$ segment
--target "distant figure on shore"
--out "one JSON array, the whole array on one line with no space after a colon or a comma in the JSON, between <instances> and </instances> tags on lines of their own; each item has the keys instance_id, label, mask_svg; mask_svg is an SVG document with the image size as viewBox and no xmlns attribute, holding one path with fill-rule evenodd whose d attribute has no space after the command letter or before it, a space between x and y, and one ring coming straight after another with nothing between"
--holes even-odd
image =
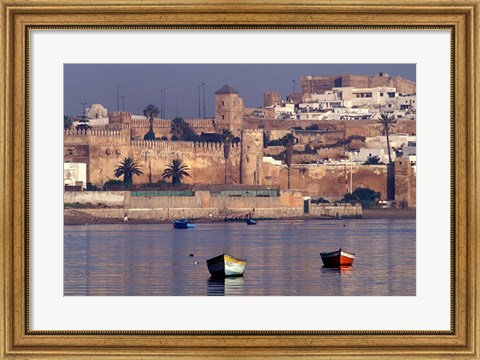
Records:
<instances>
[{"instance_id":1,"label":"distant figure on shore","mask_svg":"<svg viewBox=\"0 0 480 360\"><path fill-rule=\"evenodd\" d=\"M209 213L209 219L212 220L212 215L213 214Z\"/></svg>"},{"instance_id":2,"label":"distant figure on shore","mask_svg":"<svg viewBox=\"0 0 480 360\"><path fill-rule=\"evenodd\" d=\"M128 222L128 216L127 211L124 216L124 222Z\"/></svg>"}]
</instances>

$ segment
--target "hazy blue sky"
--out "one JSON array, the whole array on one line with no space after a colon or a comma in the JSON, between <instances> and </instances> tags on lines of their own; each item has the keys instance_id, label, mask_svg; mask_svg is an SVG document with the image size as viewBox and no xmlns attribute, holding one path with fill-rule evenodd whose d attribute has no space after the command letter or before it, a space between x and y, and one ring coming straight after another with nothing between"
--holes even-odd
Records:
<instances>
[{"instance_id":1,"label":"hazy blue sky","mask_svg":"<svg viewBox=\"0 0 480 360\"><path fill-rule=\"evenodd\" d=\"M295 91L299 91L300 87L299 77L305 75L333 75L348 74L374 75L384 71L393 76L401 76L416 82L416 64L64 64L64 114L80 115L82 111L82 103L100 103L110 111L117 110L117 86L120 86L119 91L120 96L125 96L125 110L137 114L142 114L142 110L149 104L156 104L160 109L161 89L165 87L165 113L167 118L176 117L178 103L178 116L189 118L199 117L199 84L205 82L205 99L206 117L212 117L214 113L214 92L227 83L237 90L247 107L263 106L263 93L267 91L280 91L282 99L291 93L295 82ZM201 88L200 111L203 118L203 89ZM120 110L122 110L122 98L120 100Z\"/></svg>"}]
</instances>

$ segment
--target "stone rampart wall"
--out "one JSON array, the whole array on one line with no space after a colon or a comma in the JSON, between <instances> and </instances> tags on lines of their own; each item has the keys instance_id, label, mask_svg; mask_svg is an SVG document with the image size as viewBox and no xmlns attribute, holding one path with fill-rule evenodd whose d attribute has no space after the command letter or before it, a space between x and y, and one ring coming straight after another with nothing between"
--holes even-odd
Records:
<instances>
[{"instance_id":1,"label":"stone rampart wall","mask_svg":"<svg viewBox=\"0 0 480 360\"><path fill-rule=\"evenodd\" d=\"M64 146L83 145L87 144L94 145L128 145L130 142L130 137L129 132L124 129L122 130L116 130L93 129L89 130L64 130Z\"/></svg>"},{"instance_id":2,"label":"stone rampart wall","mask_svg":"<svg viewBox=\"0 0 480 360\"><path fill-rule=\"evenodd\" d=\"M108 219L114 222L122 222L126 211L130 220L165 221L186 218L194 220L219 220L237 218L242 218L253 210L249 208L240 208L227 211L221 211L215 208L165 208L151 209L131 208L126 210L124 209L64 209L64 217L70 219L82 218L88 223L89 219L92 223L96 219ZM253 214L256 219L277 219L300 218L305 216L303 208L295 208L280 207L276 208L255 208L255 213ZM357 217L362 216L361 208L351 206L343 207L318 207L308 217L326 218L337 217ZM202 226L201 222L198 226Z\"/></svg>"},{"instance_id":3,"label":"stone rampart wall","mask_svg":"<svg viewBox=\"0 0 480 360\"><path fill-rule=\"evenodd\" d=\"M64 194L64 203L69 204L76 204L76 203L84 205L87 204L97 205L116 206L125 206L126 193L122 191L78 191L73 192L65 191Z\"/></svg>"},{"instance_id":4,"label":"stone rampart wall","mask_svg":"<svg viewBox=\"0 0 480 360\"><path fill-rule=\"evenodd\" d=\"M223 144L217 143L203 143L137 140L125 145L112 143L107 145L87 145L88 151L82 150L85 146L65 144L64 155L65 161L74 162L86 162L88 170L87 181L100 187L109 179L114 178L114 171L119 165L123 158L130 157L137 161L143 172L142 176L134 176L134 184L142 184L149 183L151 174L151 183L159 181L168 163L175 159L179 158L190 168L189 172L192 177L186 177L183 183L190 184L194 182L200 184L223 184L225 180L225 162ZM227 174L228 182L233 184L240 183L240 148L239 144L233 144L227 164Z\"/></svg>"},{"instance_id":5,"label":"stone rampart wall","mask_svg":"<svg viewBox=\"0 0 480 360\"><path fill-rule=\"evenodd\" d=\"M255 208L275 208L285 206L281 201L280 197L233 197L217 196L213 196L211 199L212 208L213 207L220 209L247 209L250 211Z\"/></svg>"},{"instance_id":6,"label":"stone rampart wall","mask_svg":"<svg viewBox=\"0 0 480 360\"><path fill-rule=\"evenodd\" d=\"M331 131L333 136L337 138L339 135L332 132L341 132L345 133L345 138L353 135L368 136L377 136L382 135L382 132L378 125L378 120L291 120L285 121L260 119L256 118L244 118L244 127L253 129L258 128L263 128L268 131L272 131L272 135L274 130L288 130L299 125L303 128L314 124L318 125L320 130ZM416 134L416 121L414 120L398 119L397 124L395 128L395 132L411 134ZM275 139L275 137L271 135L271 139Z\"/></svg>"},{"instance_id":7,"label":"stone rampart wall","mask_svg":"<svg viewBox=\"0 0 480 360\"><path fill-rule=\"evenodd\" d=\"M345 204L340 204L336 206L332 205L316 204L310 204L309 214L313 215L331 217L362 217L362 208L360 204L353 205L344 203Z\"/></svg>"},{"instance_id":8,"label":"stone rampart wall","mask_svg":"<svg viewBox=\"0 0 480 360\"><path fill-rule=\"evenodd\" d=\"M290 175L291 189L303 190L304 194L316 198L322 197L327 198L335 198L339 199L345 195L348 191L350 186L350 172L352 172L352 181L353 189L360 187L367 187L381 193L381 200L387 199L387 165L353 165L350 169L350 165L323 164L317 165L293 165L290 171ZM288 179L288 171L287 167L283 165L280 171L280 189L287 189Z\"/></svg>"}]
</instances>

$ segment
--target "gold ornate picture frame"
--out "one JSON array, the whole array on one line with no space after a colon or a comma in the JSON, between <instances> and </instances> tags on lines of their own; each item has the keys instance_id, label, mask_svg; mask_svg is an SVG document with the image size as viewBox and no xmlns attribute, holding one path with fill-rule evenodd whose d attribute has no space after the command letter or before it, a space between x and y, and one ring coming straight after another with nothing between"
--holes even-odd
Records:
<instances>
[{"instance_id":1,"label":"gold ornate picture frame","mask_svg":"<svg viewBox=\"0 0 480 360\"><path fill-rule=\"evenodd\" d=\"M145 1L140 4L134 1L44 0L20 1L0 0L2 11L1 31L2 43L0 62L3 77L0 101L1 158L0 201L2 227L1 258L1 325L0 359L35 358L103 358L107 359L130 358L222 358L226 357L261 358L443 358L480 359L479 275L478 234L479 216L476 205L480 202L478 161L480 153L479 124L480 82L478 77L479 57L479 1L414 1L395 4L384 0L347 2L341 1L267 1L262 3L243 1L207 1L200 3L189 1ZM158 27L219 29L223 28L288 29L310 28L337 29L437 29L450 31L452 68L451 81L452 105L451 115L452 141L452 194L444 197L451 199L452 221L451 247L452 259L452 296L451 329L447 331L149 331L32 331L29 326L29 164L29 30L46 28L71 29L153 29Z\"/></svg>"}]
</instances>

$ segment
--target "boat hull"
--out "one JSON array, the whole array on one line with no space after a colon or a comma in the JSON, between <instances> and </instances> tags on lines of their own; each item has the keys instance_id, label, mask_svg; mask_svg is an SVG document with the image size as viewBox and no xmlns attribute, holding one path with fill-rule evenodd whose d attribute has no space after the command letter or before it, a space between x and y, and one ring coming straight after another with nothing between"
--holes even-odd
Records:
<instances>
[{"instance_id":1,"label":"boat hull","mask_svg":"<svg viewBox=\"0 0 480 360\"><path fill-rule=\"evenodd\" d=\"M196 225L184 220L177 220L173 222L173 227L176 229L192 229L196 227Z\"/></svg>"},{"instance_id":2,"label":"boat hull","mask_svg":"<svg viewBox=\"0 0 480 360\"><path fill-rule=\"evenodd\" d=\"M212 277L221 278L228 277L243 276L245 269L246 264L246 260L244 259L237 258L233 256L225 254L223 254L216 257L206 260L208 269Z\"/></svg>"},{"instance_id":3,"label":"boat hull","mask_svg":"<svg viewBox=\"0 0 480 360\"><path fill-rule=\"evenodd\" d=\"M257 221L252 219L247 219L246 221L247 225L257 225Z\"/></svg>"},{"instance_id":4,"label":"boat hull","mask_svg":"<svg viewBox=\"0 0 480 360\"><path fill-rule=\"evenodd\" d=\"M344 251L340 250L332 252L324 252L320 253L323 263L325 267L335 267L337 268L347 266L352 266L355 258L355 254Z\"/></svg>"}]
</instances>

